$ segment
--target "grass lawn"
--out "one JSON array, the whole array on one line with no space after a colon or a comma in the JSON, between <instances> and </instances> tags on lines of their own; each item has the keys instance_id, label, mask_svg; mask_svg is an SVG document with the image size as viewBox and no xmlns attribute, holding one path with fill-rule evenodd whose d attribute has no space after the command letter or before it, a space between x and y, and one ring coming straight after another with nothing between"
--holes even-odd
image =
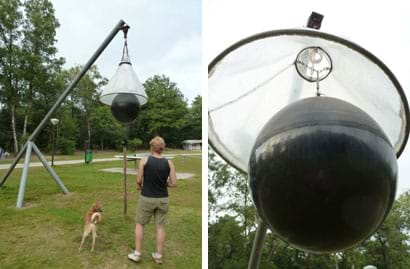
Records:
<instances>
[{"instance_id":1,"label":"grass lawn","mask_svg":"<svg viewBox=\"0 0 410 269\"><path fill-rule=\"evenodd\" d=\"M71 193L64 196L44 167L29 168L25 197L25 209L15 209L20 178L22 169L15 169L0 191L0 268L197 268L201 268L201 159L187 158L183 164L178 156L174 161L177 172L195 173L193 178L179 181L177 188L169 190L170 200L169 224L166 228L167 235L163 264L159 267L151 260L150 253L155 250L154 224L150 223L145 228L142 262L137 265L126 258L134 247L134 220L137 200L139 195L135 188L135 177L128 174L128 215L123 217L123 185L122 174L105 173L98 170L105 168L122 167L121 161L73 165L56 166L55 170ZM94 253L90 253L91 243L91 235L87 238L82 252L78 252L83 228L84 215L96 199L103 203L103 219L98 228L98 236ZM0 170L1 176L6 171Z\"/></svg>"},{"instance_id":2,"label":"grass lawn","mask_svg":"<svg viewBox=\"0 0 410 269\"><path fill-rule=\"evenodd\" d=\"M122 151L101 151L93 150L93 159L108 158L114 158L115 155L123 155ZM77 151L72 155L55 155L54 159L55 161L70 160L79 160L84 159L84 151ZM190 154L194 153L197 154L202 152L200 151L186 151L178 149L167 149L163 154ZM8 164L13 162L14 158L13 154L5 159L0 160L0 164ZM147 153L149 152L148 148L147 150L129 151L128 154L137 153ZM32 152L31 158L31 162L40 162L36 155ZM46 159L51 162L51 154L46 152L42 152ZM24 154L18 163L24 163L25 155Z\"/></svg>"}]
</instances>

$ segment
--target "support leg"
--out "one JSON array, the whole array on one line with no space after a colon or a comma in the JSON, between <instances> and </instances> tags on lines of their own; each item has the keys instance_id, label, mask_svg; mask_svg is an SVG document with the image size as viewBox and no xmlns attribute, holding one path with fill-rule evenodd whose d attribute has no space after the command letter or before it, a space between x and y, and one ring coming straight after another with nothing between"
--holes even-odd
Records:
<instances>
[{"instance_id":1,"label":"support leg","mask_svg":"<svg viewBox=\"0 0 410 269\"><path fill-rule=\"evenodd\" d=\"M251 254L248 265L248 269L258 269L262 252L262 250L267 230L267 225L261 220L260 220L258 228L256 232Z\"/></svg>"},{"instance_id":2,"label":"support leg","mask_svg":"<svg viewBox=\"0 0 410 269\"><path fill-rule=\"evenodd\" d=\"M1 188L5 182L19 161L23 155L23 154L27 147L27 142L22 149L20 151L16 157L13 162L8 169L1 180L0 185Z\"/></svg>"},{"instance_id":3,"label":"support leg","mask_svg":"<svg viewBox=\"0 0 410 269\"><path fill-rule=\"evenodd\" d=\"M69 192L68 190L60 179L52 168L48 163L46 159L42 154L35 144L32 141L31 143L33 149L40 160L44 166L48 171L59 187L60 187L64 194L68 194Z\"/></svg>"},{"instance_id":4,"label":"support leg","mask_svg":"<svg viewBox=\"0 0 410 269\"><path fill-rule=\"evenodd\" d=\"M22 208L24 197L24 195L29 167L31 155L32 147L32 142L28 141L27 146L26 152L24 165L22 173L21 178L18 195L16 206L18 208Z\"/></svg>"}]
</instances>

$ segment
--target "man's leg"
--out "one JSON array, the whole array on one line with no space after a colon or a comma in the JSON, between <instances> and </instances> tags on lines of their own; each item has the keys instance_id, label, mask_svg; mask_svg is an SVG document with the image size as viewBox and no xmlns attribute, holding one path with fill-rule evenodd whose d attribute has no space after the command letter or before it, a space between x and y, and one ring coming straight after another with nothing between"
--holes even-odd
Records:
<instances>
[{"instance_id":1,"label":"man's leg","mask_svg":"<svg viewBox=\"0 0 410 269\"><path fill-rule=\"evenodd\" d=\"M135 250L139 253L141 253L142 249L143 233L144 226L141 224L137 223L135 227Z\"/></svg>"},{"instance_id":2,"label":"man's leg","mask_svg":"<svg viewBox=\"0 0 410 269\"><path fill-rule=\"evenodd\" d=\"M163 252L165 240L165 229L164 225L161 225L157 224L156 227L156 232L157 250L157 254L163 255Z\"/></svg>"}]
</instances>

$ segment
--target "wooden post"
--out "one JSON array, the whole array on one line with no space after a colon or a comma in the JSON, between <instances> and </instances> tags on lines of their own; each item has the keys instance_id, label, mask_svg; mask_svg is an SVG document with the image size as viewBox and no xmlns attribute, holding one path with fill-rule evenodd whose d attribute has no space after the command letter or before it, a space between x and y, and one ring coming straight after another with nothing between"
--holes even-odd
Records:
<instances>
[{"instance_id":1,"label":"wooden post","mask_svg":"<svg viewBox=\"0 0 410 269\"><path fill-rule=\"evenodd\" d=\"M126 141L124 141L123 146L123 170L124 188L124 216L128 215L127 214L127 145Z\"/></svg>"}]
</instances>

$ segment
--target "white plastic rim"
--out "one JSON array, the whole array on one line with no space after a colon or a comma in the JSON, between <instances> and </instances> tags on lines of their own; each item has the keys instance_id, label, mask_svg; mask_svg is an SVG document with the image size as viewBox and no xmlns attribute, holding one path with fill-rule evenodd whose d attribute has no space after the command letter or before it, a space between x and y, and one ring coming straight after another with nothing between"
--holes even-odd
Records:
<instances>
[{"instance_id":1,"label":"white plastic rim","mask_svg":"<svg viewBox=\"0 0 410 269\"><path fill-rule=\"evenodd\" d=\"M134 94L137 98L141 106L145 104L148 98L144 88L137 76L135 72L130 63L121 63L117 69L115 74L110 80L107 85L103 86L100 101L107 105L111 105L113 100L117 95L121 93Z\"/></svg>"},{"instance_id":2,"label":"white plastic rim","mask_svg":"<svg viewBox=\"0 0 410 269\"><path fill-rule=\"evenodd\" d=\"M267 121L277 112L289 104L304 98L316 96L316 83L307 81L300 76L295 67L296 57L302 50L311 47L320 47L328 54L332 62L332 69L329 75L320 82L320 92L326 96L342 99L364 110L378 123L386 134L398 158L404 149L409 135L409 107L403 90L395 76L382 61L363 48L345 39L316 30L303 28L270 31L254 35L238 42L226 49L208 65L208 107L209 143L219 155L234 167L246 173L252 147L260 131Z\"/></svg>"}]
</instances>

